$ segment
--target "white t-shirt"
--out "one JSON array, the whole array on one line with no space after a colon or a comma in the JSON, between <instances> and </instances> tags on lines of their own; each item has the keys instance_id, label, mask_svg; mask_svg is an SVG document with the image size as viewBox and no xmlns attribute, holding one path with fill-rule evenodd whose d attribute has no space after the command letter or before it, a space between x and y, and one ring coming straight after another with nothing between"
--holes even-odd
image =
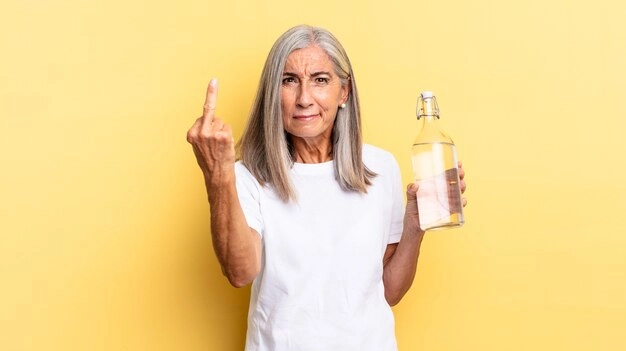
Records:
<instances>
[{"instance_id":1,"label":"white t-shirt","mask_svg":"<svg viewBox=\"0 0 626 351\"><path fill-rule=\"evenodd\" d=\"M400 241L404 211L404 199L399 168L393 156L384 150L368 145L363 145L363 161L368 168L378 174L366 194L343 191L335 179L333 161L319 164L294 164L290 174L297 193L297 200L286 203L280 200L270 187L262 187L240 161L236 165L237 188L241 204L249 226L262 236L262 264L260 273L253 283L249 310L246 351L396 351L393 313L384 296L383 273L383 256L387 245Z\"/></svg>"}]
</instances>

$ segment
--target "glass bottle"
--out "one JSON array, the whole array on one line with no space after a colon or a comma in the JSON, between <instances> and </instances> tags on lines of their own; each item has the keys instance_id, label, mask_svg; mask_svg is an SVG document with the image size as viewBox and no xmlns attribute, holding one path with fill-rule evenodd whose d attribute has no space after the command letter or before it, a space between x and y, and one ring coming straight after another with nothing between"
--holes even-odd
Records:
<instances>
[{"instance_id":1,"label":"glass bottle","mask_svg":"<svg viewBox=\"0 0 626 351\"><path fill-rule=\"evenodd\" d=\"M464 221L456 148L451 138L439 127L438 123L440 116L439 108L435 96L429 91L425 91L419 96L417 104L417 119L422 121L422 127L415 140L412 147L412 163L416 182L419 186L417 194L417 199L420 222L421 230L433 230L450 228L462 226Z\"/></svg>"}]
</instances>

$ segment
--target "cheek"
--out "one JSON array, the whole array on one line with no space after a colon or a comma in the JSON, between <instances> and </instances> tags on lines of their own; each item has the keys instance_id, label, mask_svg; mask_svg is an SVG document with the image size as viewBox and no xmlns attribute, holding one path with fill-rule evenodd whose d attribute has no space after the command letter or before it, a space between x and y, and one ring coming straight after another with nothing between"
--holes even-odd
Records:
<instances>
[{"instance_id":1,"label":"cheek","mask_svg":"<svg viewBox=\"0 0 626 351\"><path fill-rule=\"evenodd\" d=\"M328 121L332 124L334 124L335 120L337 115L338 109L334 109L330 108L326 110L326 113Z\"/></svg>"},{"instance_id":2,"label":"cheek","mask_svg":"<svg viewBox=\"0 0 626 351\"><path fill-rule=\"evenodd\" d=\"M333 108L336 102L336 98L335 98L334 94L329 94L329 92L321 92L316 96L316 100L319 106L325 111L330 112Z\"/></svg>"},{"instance_id":3,"label":"cheek","mask_svg":"<svg viewBox=\"0 0 626 351\"><path fill-rule=\"evenodd\" d=\"M289 124L291 119L287 117L292 115L293 109L292 105L289 103L288 99L285 99L283 94L283 97L281 97L281 108L283 127L286 128Z\"/></svg>"},{"instance_id":4,"label":"cheek","mask_svg":"<svg viewBox=\"0 0 626 351\"><path fill-rule=\"evenodd\" d=\"M288 112L292 104L290 99L289 94L283 93L281 95L281 109L283 113L284 116L285 112Z\"/></svg>"},{"instance_id":5,"label":"cheek","mask_svg":"<svg viewBox=\"0 0 626 351\"><path fill-rule=\"evenodd\" d=\"M332 87L332 89L329 89L320 93L320 101L325 110L331 112L337 110L341 100L341 91L340 87Z\"/></svg>"}]
</instances>

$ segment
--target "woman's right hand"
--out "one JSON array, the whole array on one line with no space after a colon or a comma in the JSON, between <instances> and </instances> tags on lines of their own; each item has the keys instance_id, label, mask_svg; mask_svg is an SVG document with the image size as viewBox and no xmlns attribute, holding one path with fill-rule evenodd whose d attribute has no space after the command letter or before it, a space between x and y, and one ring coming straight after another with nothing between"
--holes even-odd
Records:
<instances>
[{"instance_id":1,"label":"woman's right hand","mask_svg":"<svg viewBox=\"0 0 626 351\"><path fill-rule=\"evenodd\" d=\"M192 145L195 156L208 184L215 184L230 180L229 177L234 176L235 151L234 144L234 140L231 127L215 116L216 101L218 88L217 81L214 77L208 85L204 107L202 116L198 118L190 129L187 134L187 141Z\"/></svg>"}]
</instances>

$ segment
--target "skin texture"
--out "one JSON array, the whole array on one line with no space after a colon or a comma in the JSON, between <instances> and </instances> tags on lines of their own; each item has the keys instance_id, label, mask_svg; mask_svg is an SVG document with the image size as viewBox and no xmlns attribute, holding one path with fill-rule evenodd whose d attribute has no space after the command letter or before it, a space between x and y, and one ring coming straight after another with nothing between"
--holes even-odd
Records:
<instances>
[{"instance_id":1,"label":"skin texture","mask_svg":"<svg viewBox=\"0 0 626 351\"><path fill-rule=\"evenodd\" d=\"M211 232L214 248L224 274L233 286L241 287L251 283L260 271L262 250L260 235L248 226L239 202L235 185L235 149L231 127L215 116L217 93L217 82L214 78L209 84L202 116L197 119L187 134L187 140L192 145L198 164L203 172L211 214ZM316 45L292 52L289 56L282 76L281 99L284 126L294 146L296 162L305 163L321 163L332 159L331 132L339 106L347 100L351 87L342 85L327 54ZM416 198L417 186L410 183L407 188L407 200L402 237L398 244L389 244L382 259L384 264L383 277L386 299L391 306L397 304L410 288L415 276L420 247L425 233L420 229ZM465 173L459 162L459 171L461 182L461 191L466 192ZM467 201L463 199L464 207Z\"/></svg>"},{"instance_id":2,"label":"skin texture","mask_svg":"<svg viewBox=\"0 0 626 351\"><path fill-rule=\"evenodd\" d=\"M247 285L259 274L261 258L261 242L259 234L248 226L239 202L236 189L234 165L236 161L234 143L231 127L215 116L217 93L217 82L214 78L209 84L202 116L198 118L187 134L187 140L192 145L195 156L204 176L211 213L211 231L214 250L219 261L223 272L233 286L240 287Z\"/></svg>"},{"instance_id":3,"label":"skin texture","mask_svg":"<svg viewBox=\"0 0 626 351\"><path fill-rule=\"evenodd\" d=\"M295 51L288 57L283 74L281 90L281 105L283 113L284 128L290 136L295 149L296 162L305 163L318 163L332 160L332 151L331 134L338 108L348 97L348 87L341 85L340 78L335 74L333 62L322 49L316 46L311 46L306 48Z\"/></svg>"}]
</instances>

